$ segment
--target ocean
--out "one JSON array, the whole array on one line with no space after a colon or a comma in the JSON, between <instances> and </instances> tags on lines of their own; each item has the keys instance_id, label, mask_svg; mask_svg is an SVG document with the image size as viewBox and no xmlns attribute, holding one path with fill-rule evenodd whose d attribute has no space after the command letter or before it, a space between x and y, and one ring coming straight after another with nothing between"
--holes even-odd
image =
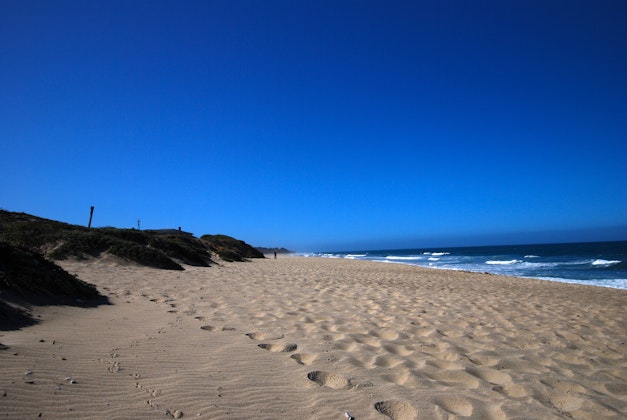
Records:
<instances>
[{"instance_id":1,"label":"ocean","mask_svg":"<svg viewBox=\"0 0 627 420\"><path fill-rule=\"evenodd\" d=\"M306 255L331 258L342 258L414 265L438 269L460 270L556 281L623 289L627 289L627 241L610 242L496 246L461 247L384 250L348 251L308 254Z\"/></svg>"}]
</instances>

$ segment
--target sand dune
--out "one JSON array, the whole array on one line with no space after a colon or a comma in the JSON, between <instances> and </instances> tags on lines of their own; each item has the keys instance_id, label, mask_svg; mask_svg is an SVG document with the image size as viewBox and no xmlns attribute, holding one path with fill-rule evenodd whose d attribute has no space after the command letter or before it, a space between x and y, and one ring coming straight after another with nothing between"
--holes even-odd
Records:
<instances>
[{"instance_id":1,"label":"sand dune","mask_svg":"<svg viewBox=\"0 0 627 420\"><path fill-rule=\"evenodd\" d=\"M223 419L256 418L366 419L529 418L624 418L627 414L627 336L627 291L359 261L292 257L213 266L209 268L187 267L182 273L105 262L64 262L64 267L109 296L113 305L94 308L49 307L37 309L43 322L20 331L0 332L0 416L15 418L200 418Z\"/></svg>"}]
</instances>

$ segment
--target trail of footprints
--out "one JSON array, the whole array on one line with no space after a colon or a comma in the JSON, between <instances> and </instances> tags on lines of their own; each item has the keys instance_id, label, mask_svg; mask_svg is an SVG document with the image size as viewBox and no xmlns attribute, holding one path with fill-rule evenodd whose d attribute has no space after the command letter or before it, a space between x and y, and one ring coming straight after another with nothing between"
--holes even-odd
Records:
<instances>
[{"instance_id":1,"label":"trail of footprints","mask_svg":"<svg viewBox=\"0 0 627 420\"><path fill-rule=\"evenodd\" d=\"M274 334L262 331L245 334L253 341L264 341L256 346L273 353L291 353L290 358L299 364L307 366L314 364L318 359L317 354L299 353L293 353L298 349L298 345L293 343L271 343L285 338L284 334ZM365 388L369 388L373 386L372 382L364 381L360 382L353 378L347 378L339 373L314 370L306 374L309 380L319 385L335 390L345 390ZM414 419L417 414L417 409L407 402L393 400L376 402L373 408L380 413L396 420ZM390 340L397 338L397 334L392 332L384 332L373 337L356 337L355 342L368 345L375 346L378 338ZM177 313L178 309L174 299L166 294L158 297L143 295L154 303L165 304L169 306L168 312ZM204 324L199 329L209 332L216 333L237 330L233 327ZM161 408L157 402L157 398L161 393L157 390L147 389L150 398L146 401L150 407L156 410ZM374 365L391 367L397 364L386 356L380 356ZM182 314L190 316L202 323L208 321L207 317L201 316L195 316L196 310L192 308ZM180 418L184 414L178 410L166 410L165 414L171 418ZM110 363L108 371L118 373L120 369L119 363L115 361ZM404 355L404 350L390 347L387 350L394 354ZM327 356L326 361L331 362L335 361L334 356ZM353 344L348 343L344 350L352 350ZM344 413L349 420L355 420L351 414ZM118 357L115 348L112 353L112 357ZM309 323L313 325L317 322L311 318ZM328 341L336 341L329 334ZM141 388L140 382L136 382L136 387ZM334 329L330 329L329 333L334 333ZM338 348L342 349L342 343Z\"/></svg>"},{"instance_id":2,"label":"trail of footprints","mask_svg":"<svg viewBox=\"0 0 627 420\"><path fill-rule=\"evenodd\" d=\"M319 385L335 390L344 390L364 388L369 388L373 386L372 382L364 381L360 382L353 378L347 378L340 374L333 372L314 370L307 373L307 378L311 381ZM392 400L377 402L373 407L380 413L386 415L393 419L413 419L417 416L417 411L412 405L405 402ZM278 352L291 353L297 350L297 344L284 344L260 343L257 347L274 352ZM318 358L316 354L296 353L289 357L302 365L312 365ZM270 341L284 339L284 334L274 335L263 332L245 334L252 340ZM355 418L346 412L344 416L351 420ZM334 361L334 358L328 358L327 361Z\"/></svg>"},{"instance_id":3,"label":"trail of footprints","mask_svg":"<svg viewBox=\"0 0 627 420\"><path fill-rule=\"evenodd\" d=\"M154 410L161 410L165 416L175 419L183 418L184 414L182 411L163 408L158 402L157 398L161 395L161 391L156 389L146 389L148 396L146 403L148 406ZM119 348L113 348L110 353L110 359L99 359L100 362L108 364L107 371L111 373L118 374L123 370L119 361L114 359L120 358ZM137 373L129 373L128 376L132 377L135 381L135 388L142 389L143 387L139 381L141 378L141 374ZM131 343L132 348L135 343ZM71 383L75 383L72 379Z\"/></svg>"},{"instance_id":4,"label":"trail of footprints","mask_svg":"<svg viewBox=\"0 0 627 420\"><path fill-rule=\"evenodd\" d=\"M158 401L161 395L161 391L157 389L145 388L148 398L145 403L152 409L159 412L167 418L178 419L184 417L183 411L165 407ZM119 361L121 350L116 347L109 352L110 357L106 359L99 359L99 362L107 365L107 371L114 374L118 374L122 373L126 370ZM167 294L163 294L160 296L147 295L142 293L142 297L149 299L152 302L159 304L166 304L168 309L167 312L174 314L178 313L177 305L174 299ZM236 328L228 327L214 327L209 325L205 325L200 328L210 332L230 331L234 331ZM135 380L135 389L145 389L141 382L142 375L138 373L127 373L128 376ZM145 337L149 340L155 339L155 334L160 334L164 332L164 328L160 328L153 333L147 333ZM183 314L189 316L193 316L196 312L192 306L189 311L184 311ZM131 341L130 348L137 346L140 340L135 339ZM204 321L204 317L195 316L197 320ZM127 296L130 292L124 294Z\"/></svg>"},{"instance_id":5,"label":"trail of footprints","mask_svg":"<svg viewBox=\"0 0 627 420\"><path fill-rule=\"evenodd\" d=\"M293 353L298 349L298 345L293 343L272 343L285 338L285 334L276 334L260 331L245 334L253 341L263 341L256 346L272 353L290 353L290 358L300 365L309 366L314 364L319 358L317 354L303 353ZM312 370L307 374L307 378L318 385L335 390L347 390L374 387L371 381L359 381L354 378L347 378L337 373L318 370ZM416 418L417 412L416 408L406 402L394 400L376 402L373 407L376 411L393 419L399 420L412 419ZM353 349L354 343L369 345L374 348L378 338L390 340L397 338L398 334L391 332L383 332L374 336L359 336L351 337L352 345L349 341L343 348L341 342L336 347L349 351ZM182 314L192 316L202 324L199 329L212 333L229 332L236 331L235 327L204 324L209 318L202 316L196 316L196 311L192 308ZM178 310L175 299L166 294L158 297L143 295L154 303L165 304L169 307L168 312L177 314ZM158 401L161 391L153 389L146 389L148 396L146 403L154 410L163 411ZM373 364L379 366L392 367L398 364L388 356L379 356ZM164 414L169 417L177 419L183 417L184 413L178 410L165 409ZM107 368L109 372L120 373L120 362L111 359ZM391 344L385 349L394 354L399 355L410 354L406 350L394 348ZM111 351L111 358L115 359L119 356L117 347ZM331 362L337 360L329 354L325 360ZM347 419L354 420L352 415L345 413ZM136 382L136 388L142 388L141 382ZM329 334L328 341L336 341ZM140 379L140 375L136 374L134 379ZM330 334L336 332L329 330ZM316 323L312 319L311 324Z\"/></svg>"},{"instance_id":6,"label":"trail of footprints","mask_svg":"<svg viewBox=\"0 0 627 420\"><path fill-rule=\"evenodd\" d=\"M468 329L465 324L452 329L449 325L437 325L421 320L419 315L400 332L375 325L360 332L332 319L300 318L295 333L309 335L319 333L321 341L327 344L328 353L314 353L298 352L299 345L285 341L285 335L262 331L247 333L247 337L256 342L257 347L271 353L286 354L296 363L312 368L307 374L308 380L322 387L340 392L373 387L372 382L348 378L337 372L314 369L318 362L334 362L338 360L334 354L338 352L343 355L340 360L362 369L388 369L386 373L377 376L383 380L405 388L429 388L433 386L475 390L477 398L496 400L485 392L497 393L513 404L510 409L529 401L530 393L545 393L548 406L563 407L566 414L576 402L568 391L561 391L556 384L543 383L538 386L522 386L510 373L521 369L528 373L541 375L547 372L546 362L540 358L532 359L524 347L507 358L475 345L474 338L491 333L492 325L474 325ZM494 412L484 407L482 401L458 396L449 392L443 392L431 399L436 414L444 416L470 416L481 415L502 417L501 404L497 403ZM415 419L418 415L418 408L406 401L391 399L376 402L371 408L392 419ZM236 331L234 327L224 325L224 314L215 313L210 317L198 316L194 307L180 314L191 316L201 323L200 329L212 333ZM169 295L159 297L145 296L154 302L167 305L170 312L177 312L176 302ZM113 353L108 369L116 374L120 369ZM150 390L149 405L157 410L156 395ZM181 413L169 410L167 414L173 418ZM285 312L289 316L303 315L297 312ZM357 320L364 326L368 320ZM473 331L471 335L464 331Z\"/></svg>"},{"instance_id":7,"label":"trail of footprints","mask_svg":"<svg viewBox=\"0 0 627 420\"><path fill-rule=\"evenodd\" d=\"M531 392L539 392L517 384L516 378L510 374L509 369L524 364L527 371L543 371L542 363L518 359L519 355L513 354L511 360L488 351L475 348L471 351L442 340L447 332L431 329L408 337L393 331L382 331L370 330L366 332L345 334L337 331L334 337L328 337L331 348L347 353L342 359L365 369L388 369L389 373L380 376L383 380L400 386L414 388L429 388L431 384L448 387L449 391L444 391L433 396L431 401L434 412L445 417L452 415L466 417L478 415L502 417L504 413L499 402L490 408L481 401L481 396L491 392L501 394L506 400L523 403L528 401ZM290 358L301 365L312 366L321 360L320 354L296 353L298 344L271 343L286 338L283 334L273 334L262 332L246 334L251 340L264 341L256 346L271 352L290 353ZM321 370L312 370L307 373L307 379L318 385L337 391L343 391L374 387L372 382L348 378L337 372ZM376 402L373 407L379 413L395 420L415 419L418 415L418 408L406 401L391 399ZM568 392L556 392L563 383L557 380L558 384L546 384L548 405L567 408L575 403ZM476 390L478 399L449 392L457 388ZM330 352L323 361L332 362L337 360ZM424 340L415 340L419 335ZM354 418L347 413L348 418Z\"/></svg>"},{"instance_id":8,"label":"trail of footprints","mask_svg":"<svg viewBox=\"0 0 627 420\"><path fill-rule=\"evenodd\" d=\"M407 357L416 351L408 344L397 344L391 343L400 337L396 331L383 330L379 331L372 330L362 333L343 334L332 325L322 325L321 330L329 332L324 338L338 350L344 350L351 356L347 358L360 367L369 369L374 368L391 368L407 362ZM297 344L279 341L285 339L285 335L261 331L244 334L250 339L258 342L257 347L273 353L286 353L297 363L304 366L313 366L319 361L334 362L338 360L330 353L321 358L319 354L296 352L299 348ZM306 374L309 380L320 386L339 391L373 388L374 384L369 381L348 378L338 373L320 370L312 370ZM381 414L395 420L407 420L417 418L418 410L411 404L405 401L390 399L376 402L372 408ZM452 399L442 397L432 402L449 414L465 416L472 415L473 407L471 403L460 398ZM205 324L209 319L203 316L193 316L196 320L202 323L200 329L213 333L236 331L234 327ZM385 379L398 385L414 385L405 373L395 374L391 373ZM455 380L469 384L468 378L478 381L476 377L469 374L456 379L454 374L450 374L451 386ZM451 365L439 367L446 369L459 369L453 362L440 361ZM316 320L311 319L305 326L317 324ZM433 348L433 353L438 352L442 355L442 348ZM220 323L225 320L212 317L213 321ZM353 416L346 412L346 418L354 420ZM434 330L424 334L429 336L436 331ZM508 393L502 386L499 392ZM381 355L380 349L386 350L386 354ZM459 356L451 352L452 359ZM434 377L429 380L439 380L443 379ZM477 377L481 374L473 371ZM171 304L166 299L163 303ZM377 354L373 358L370 354ZM429 353L428 348L424 353Z\"/></svg>"}]
</instances>

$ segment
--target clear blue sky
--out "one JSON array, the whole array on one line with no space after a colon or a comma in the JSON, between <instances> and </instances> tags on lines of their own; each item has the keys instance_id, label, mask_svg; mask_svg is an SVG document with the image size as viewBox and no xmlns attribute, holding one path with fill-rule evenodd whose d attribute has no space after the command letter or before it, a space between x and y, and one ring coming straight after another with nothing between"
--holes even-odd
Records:
<instances>
[{"instance_id":1,"label":"clear blue sky","mask_svg":"<svg viewBox=\"0 0 627 420\"><path fill-rule=\"evenodd\" d=\"M78 0L72 1L0 0L0 207L76 224L87 224L90 205L95 205L94 226L108 226L153 228L180 227L197 235L222 232L258 246L282 246L302 251L627 239L627 2L623 0L415 1L236 1Z\"/></svg>"}]
</instances>

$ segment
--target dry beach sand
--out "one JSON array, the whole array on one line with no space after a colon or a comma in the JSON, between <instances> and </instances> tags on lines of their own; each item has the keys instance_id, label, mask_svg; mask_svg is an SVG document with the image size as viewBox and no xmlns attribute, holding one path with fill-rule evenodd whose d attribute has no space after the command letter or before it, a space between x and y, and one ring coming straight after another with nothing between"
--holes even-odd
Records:
<instances>
[{"instance_id":1,"label":"dry beach sand","mask_svg":"<svg viewBox=\"0 0 627 420\"><path fill-rule=\"evenodd\" d=\"M361 261L295 257L278 258L239 263L222 263L209 268L187 267L184 272L149 269L105 259L88 262L63 262L64 269L97 286L113 304L92 308L50 306L35 309L42 322L22 330L0 332L0 404L0 418L84 418L331 419L396 419L625 418L627 414L627 291Z\"/></svg>"}]
</instances>

